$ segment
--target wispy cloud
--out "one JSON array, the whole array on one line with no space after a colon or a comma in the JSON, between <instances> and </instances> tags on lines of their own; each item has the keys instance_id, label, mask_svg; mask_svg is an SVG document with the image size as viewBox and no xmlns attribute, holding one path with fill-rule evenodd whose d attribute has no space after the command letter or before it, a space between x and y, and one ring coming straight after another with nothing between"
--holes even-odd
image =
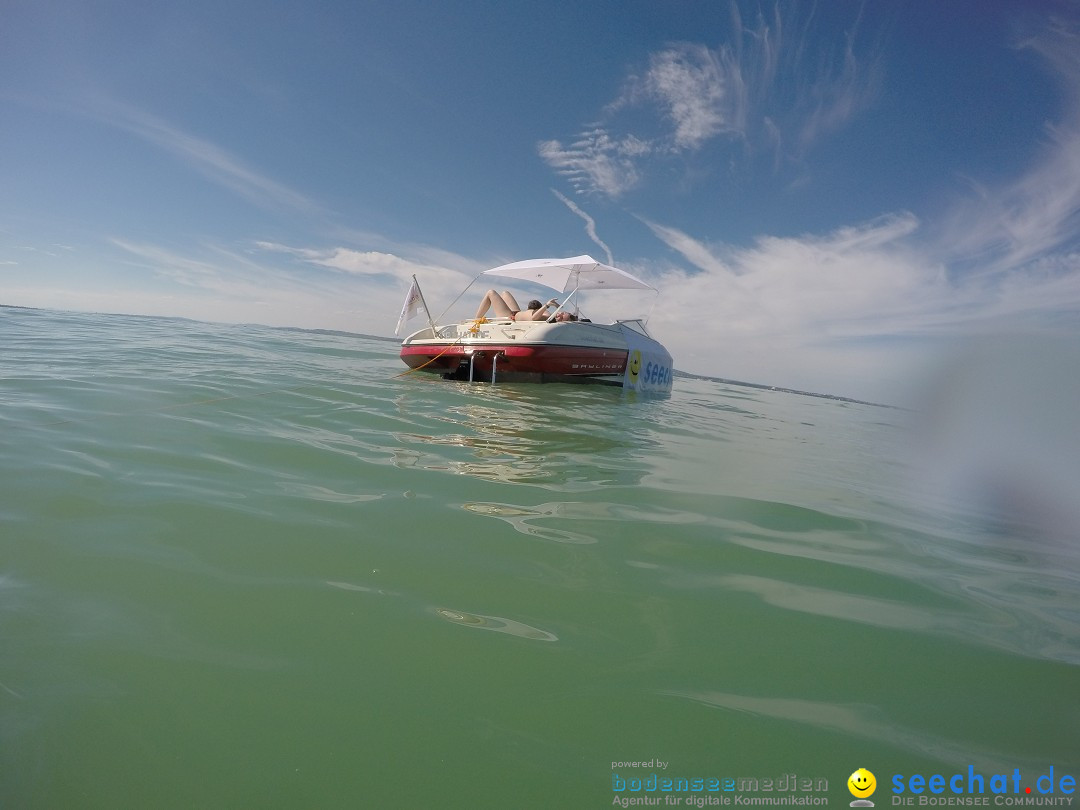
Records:
<instances>
[{"instance_id":1,"label":"wispy cloud","mask_svg":"<svg viewBox=\"0 0 1080 810\"><path fill-rule=\"evenodd\" d=\"M259 207L284 209L296 212L319 213L320 207L307 196L261 173L244 163L242 159L210 141L191 134L155 115L122 102L97 96L91 103L90 114L97 119L134 135L182 160L209 180L233 192Z\"/></svg>"},{"instance_id":2,"label":"wispy cloud","mask_svg":"<svg viewBox=\"0 0 1080 810\"><path fill-rule=\"evenodd\" d=\"M650 56L648 69L641 79L632 81L624 96L611 107L615 109L642 99L655 103L667 119L672 129L672 143L675 150L696 149L709 139L722 134L742 134L746 127L747 101L746 88L739 65L731 49L726 46L714 51L701 44L680 43Z\"/></svg>"},{"instance_id":3,"label":"wispy cloud","mask_svg":"<svg viewBox=\"0 0 1080 810\"><path fill-rule=\"evenodd\" d=\"M188 286L206 286L219 277L218 267L211 263L180 255L156 245L134 242L122 239L111 239L112 244L126 252L130 258L160 276Z\"/></svg>"},{"instance_id":4,"label":"wispy cloud","mask_svg":"<svg viewBox=\"0 0 1080 810\"><path fill-rule=\"evenodd\" d=\"M715 47L696 42L677 42L649 55L643 72L629 74L618 96L602 111L600 119L569 143L549 139L538 144L539 156L580 191L616 198L642 183L656 161L669 160L717 143L729 148L729 161L741 161L759 154L771 155L772 170L800 161L819 140L845 125L876 96L880 73L876 47L857 48L858 18L841 37L829 37L813 30L814 14L792 3L775 5L771 19L760 13L747 24L733 2L731 38Z\"/></svg>"},{"instance_id":5,"label":"wispy cloud","mask_svg":"<svg viewBox=\"0 0 1080 810\"><path fill-rule=\"evenodd\" d=\"M692 265L703 271L716 274L721 276L734 275L736 271L720 259L707 247L701 242L673 227L663 225L646 219L640 218L659 239L681 255Z\"/></svg>"},{"instance_id":6,"label":"wispy cloud","mask_svg":"<svg viewBox=\"0 0 1080 810\"><path fill-rule=\"evenodd\" d=\"M559 174L567 178L577 190L585 192L598 192L605 196L616 198L635 186L639 180L638 160L653 149L650 144L633 135L629 135L616 139L603 129L597 128L582 133L575 142L565 145L559 140L542 141L538 146L539 155Z\"/></svg>"},{"instance_id":7,"label":"wispy cloud","mask_svg":"<svg viewBox=\"0 0 1080 810\"><path fill-rule=\"evenodd\" d=\"M600 239L597 233L595 220L572 201L557 190L552 189L552 193L573 213L583 219L586 224L586 232L592 241L604 250L608 264L614 264L612 252L606 243Z\"/></svg>"},{"instance_id":8,"label":"wispy cloud","mask_svg":"<svg viewBox=\"0 0 1080 810\"><path fill-rule=\"evenodd\" d=\"M146 282L131 285L132 289L110 293L118 301L142 296L147 303L140 311L213 320L248 321L275 325L330 328L390 335L412 272L420 277L433 302L449 300L464 287L463 276L457 270L415 262L390 253L358 251L336 246L323 249L298 248L270 242L259 242L252 248L236 249L214 244L199 245L182 252L151 243L114 239L110 242L123 252L120 261L146 271Z\"/></svg>"},{"instance_id":9,"label":"wispy cloud","mask_svg":"<svg viewBox=\"0 0 1080 810\"><path fill-rule=\"evenodd\" d=\"M357 250L343 247L334 247L317 249L290 247L282 244L260 241L255 244L262 251L281 253L293 256L311 265L358 276L408 282L413 274L424 272L442 274L449 272L444 268L414 261L386 252Z\"/></svg>"},{"instance_id":10,"label":"wispy cloud","mask_svg":"<svg viewBox=\"0 0 1080 810\"><path fill-rule=\"evenodd\" d=\"M175 292L178 287L190 289L192 295L203 292L234 303L276 299L286 300L299 294L308 296L320 293L329 296L339 294L339 289L324 278L312 278L255 258L249 253L217 244L190 245L183 252L157 244L112 238L111 243L123 251L126 263L141 268L158 280L166 282L154 286Z\"/></svg>"},{"instance_id":11,"label":"wispy cloud","mask_svg":"<svg viewBox=\"0 0 1080 810\"><path fill-rule=\"evenodd\" d=\"M1043 31L1026 39L1020 46L1038 53L1059 79L1064 105L1060 120L1046 126L1042 153L1033 167L1013 181L998 188L980 187L971 199L959 203L947 219L939 241L952 259L966 269L976 268L981 273L996 274L1012 272L1052 251L1076 251L1080 246L1080 26L1055 20ZM1047 271L1047 262L1042 262L1038 273ZM1064 261L1061 266L1075 268L1075 264Z\"/></svg>"},{"instance_id":12,"label":"wispy cloud","mask_svg":"<svg viewBox=\"0 0 1080 810\"><path fill-rule=\"evenodd\" d=\"M819 140L844 126L862 109L871 104L878 94L882 74L880 49L868 46L862 58L855 52L862 14L861 10L841 39L836 40L832 49L826 48L813 68L796 56L789 59L784 71L797 89L795 96L776 100L782 104L792 104L794 113L787 121L794 132L793 155L798 159ZM780 115L780 104L771 104L771 114ZM795 50L796 55L804 52L805 43L799 42Z\"/></svg>"},{"instance_id":13,"label":"wispy cloud","mask_svg":"<svg viewBox=\"0 0 1080 810\"><path fill-rule=\"evenodd\" d=\"M652 321L687 370L715 367L715 346L733 347L723 362L728 376L765 382L762 369L780 384L860 394L850 381L881 376L881 369L915 357L923 347L960 335L1020 329L1076 333L1080 298L1080 23L1052 20L1017 46L1039 55L1059 82L1063 100L1059 117L1044 128L1040 156L1010 181L973 187L977 192L931 220L903 211L817 233L786 236L762 236L745 246L691 234L653 216L639 219L692 270L670 268L662 280L666 305ZM772 169L798 165L815 144L847 123L876 98L881 74L878 49L858 46L860 20L823 51L808 31L814 21L780 5L772 18L744 22L733 5L735 27L743 36L714 49L697 44L674 45L650 56L645 73L628 78L623 94L605 110L604 122L590 131L589 143L616 143L632 134L643 144L634 160L624 156L623 172L642 185L655 161L727 144L728 152L710 151L707 161L739 160L756 152L773 154ZM580 152L581 170L571 178L579 192L612 195L632 188L598 183L590 153ZM658 131L619 126L630 111L653 111ZM690 333L682 325L687 313L702 315Z\"/></svg>"},{"instance_id":14,"label":"wispy cloud","mask_svg":"<svg viewBox=\"0 0 1080 810\"><path fill-rule=\"evenodd\" d=\"M457 301L462 292L483 268L473 261L452 253L423 246L401 245L400 249L414 258L384 251L363 251L339 246L322 248L293 247L265 241L256 243L255 248L262 253L287 255L298 260L302 267L313 268L337 277L348 277L352 284L362 285L364 306L374 311L385 312L387 319L383 325L383 331L371 330L378 334L390 334L394 328L389 316L394 317L412 276L416 275L429 302L434 306ZM375 303L383 300L396 302L386 307Z\"/></svg>"}]
</instances>

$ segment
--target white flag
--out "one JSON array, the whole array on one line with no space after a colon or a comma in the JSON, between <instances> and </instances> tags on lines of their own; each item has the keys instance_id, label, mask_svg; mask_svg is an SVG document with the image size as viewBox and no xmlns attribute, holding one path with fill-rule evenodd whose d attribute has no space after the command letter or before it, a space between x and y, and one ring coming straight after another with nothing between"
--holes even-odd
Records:
<instances>
[{"instance_id":1,"label":"white flag","mask_svg":"<svg viewBox=\"0 0 1080 810\"><path fill-rule=\"evenodd\" d=\"M419 310L422 306L426 310L422 295L416 279L414 275L412 282L405 299L394 334L398 336L407 322L418 313Z\"/></svg>"}]
</instances>

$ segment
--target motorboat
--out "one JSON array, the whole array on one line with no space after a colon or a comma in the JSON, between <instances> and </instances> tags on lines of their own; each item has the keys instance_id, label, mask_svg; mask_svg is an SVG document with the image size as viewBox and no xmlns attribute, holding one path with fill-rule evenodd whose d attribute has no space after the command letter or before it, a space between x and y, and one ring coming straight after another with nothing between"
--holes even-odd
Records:
<instances>
[{"instance_id":1,"label":"motorboat","mask_svg":"<svg viewBox=\"0 0 1080 810\"><path fill-rule=\"evenodd\" d=\"M405 337L399 354L411 371L436 373L450 379L490 382L561 382L606 384L646 393L667 393L672 389L673 366L670 352L649 334L644 319L618 319L606 324L574 316L560 316L572 301L577 306L580 290L630 289L655 290L651 285L622 270L583 255L564 259L533 259L494 267L477 277L493 276L534 282L567 295L546 320L515 320L510 317L481 318L437 325L428 309L415 277L402 310L399 327L422 308L427 314L430 325Z\"/></svg>"}]
</instances>

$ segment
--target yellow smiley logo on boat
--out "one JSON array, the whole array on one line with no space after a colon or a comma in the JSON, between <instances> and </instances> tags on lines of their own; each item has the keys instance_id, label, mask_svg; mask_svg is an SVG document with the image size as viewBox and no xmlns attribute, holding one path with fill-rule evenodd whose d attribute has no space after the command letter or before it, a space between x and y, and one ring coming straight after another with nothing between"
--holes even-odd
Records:
<instances>
[{"instance_id":1,"label":"yellow smiley logo on boat","mask_svg":"<svg viewBox=\"0 0 1080 810\"><path fill-rule=\"evenodd\" d=\"M642 365L642 359L640 350L633 350L630 355L629 364L629 379L632 384L636 384Z\"/></svg>"}]
</instances>

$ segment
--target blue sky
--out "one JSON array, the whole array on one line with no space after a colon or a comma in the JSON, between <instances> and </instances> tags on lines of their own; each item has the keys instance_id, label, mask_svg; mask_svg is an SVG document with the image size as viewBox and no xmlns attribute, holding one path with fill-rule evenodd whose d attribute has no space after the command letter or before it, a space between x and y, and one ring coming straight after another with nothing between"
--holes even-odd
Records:
<instances>
[{"instance_id":1,"label":"blue sky","mask_svg":"<svg viewBox=\"0 0 1080 810\"><path fill-rule=\"evenodd\" d=\"M901 400L912 370L954 337L1021 330L1080 336L1080 4L1064 0L872 2L477 2L67 2L6 0L0 20L0 303L391 334L409 278L415 272L436 315L483 269L516 259L589 253L645 277L661 289L649 324L685 371L877 400ZM588 315L645 313L654 302L588 300ZM451 314L464 314L484 288L477 286Z\"/></svg>"}]
</instances>

